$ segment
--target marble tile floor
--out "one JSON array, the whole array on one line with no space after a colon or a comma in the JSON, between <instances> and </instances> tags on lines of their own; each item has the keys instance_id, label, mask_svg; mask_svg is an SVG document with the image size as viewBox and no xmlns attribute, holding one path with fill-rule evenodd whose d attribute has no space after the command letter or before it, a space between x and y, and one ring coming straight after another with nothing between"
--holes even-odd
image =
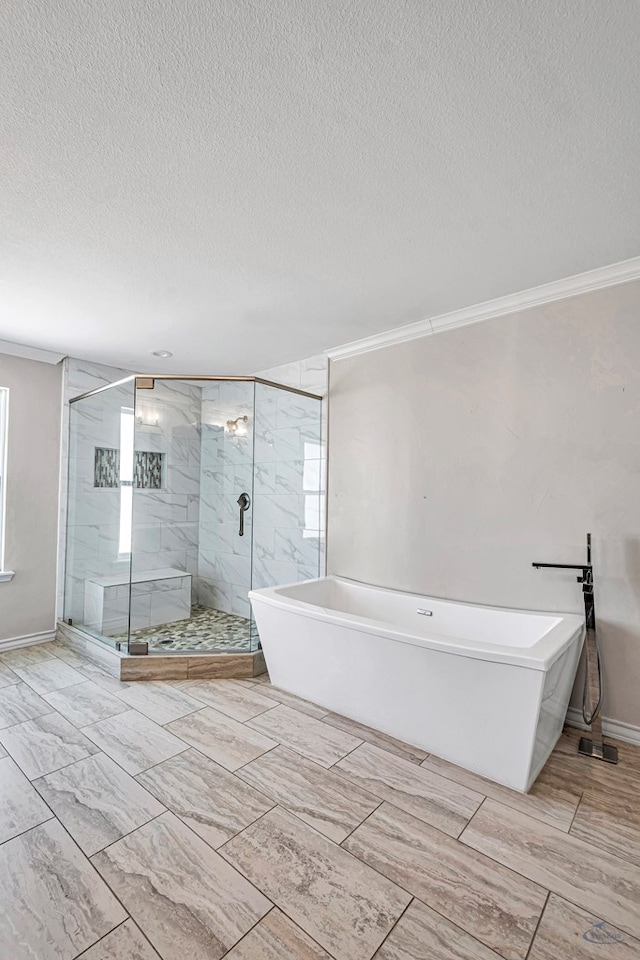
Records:
<instances>
[{"instance_id":1,"label":"marble tile floor","mask_svg":"<svg viewBox=\"0 0 640 960\"><path fill-rule=\"evenodd\" d=\"M56 642L0 653L0 957L15 960L335 960L585 960L613 956L620 960L640 959L640 748L619 742L620 766L610 767L576 755L578 732L567 728L530 795L519 795L414 747L279 690L267 679L121 683Z\"/></svg>"},{"instance_id":2,"label":"marble tile floor","mask_svg":"<svg viewBox=\"0 0 640 960\"><path fill-rule=\"evenodd\" d=\"M250 637L250 621L240 616L200 605L193 605L191 618L157 626L142 628L131 632L131 639L142 639L148 642L150 650L168 652L247 652L252 649ZM127 638L123 635L109 638L110 642L126 642Z\"/></svg>"}]
</instances>

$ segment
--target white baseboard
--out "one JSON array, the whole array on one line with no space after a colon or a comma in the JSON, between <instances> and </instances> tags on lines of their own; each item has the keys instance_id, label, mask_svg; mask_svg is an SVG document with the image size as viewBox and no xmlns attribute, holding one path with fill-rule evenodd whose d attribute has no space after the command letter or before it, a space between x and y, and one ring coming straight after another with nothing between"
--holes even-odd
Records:
<instances>
[{"instance_id":1,"label":"white baseboard","mask_svg":"<svg viewBox=\"0 0 640 960\"><path fill-rule=\"evenodd\" d=\"M607 736L623 741L638 745L640 745L640 727L631 725L624 722L609 719L603 717L603 733ZM578 728L587 730L588 728L584 721L580 710L575 708L569 708L566 720L567 724Z\"/></svg>"},{"instance_id":2,"label":"white baseboard","mask_svg":"<svg viewBox=\"0 0 640 960\"><path fill-rule=\"evenodd\" d=\"M0 652L7 650L41 643L54 640L55 636L55 631L51 630L45 632L27 635L20 637L16 637L3 640L0 640Z\"/></svg>"}]
</instances>

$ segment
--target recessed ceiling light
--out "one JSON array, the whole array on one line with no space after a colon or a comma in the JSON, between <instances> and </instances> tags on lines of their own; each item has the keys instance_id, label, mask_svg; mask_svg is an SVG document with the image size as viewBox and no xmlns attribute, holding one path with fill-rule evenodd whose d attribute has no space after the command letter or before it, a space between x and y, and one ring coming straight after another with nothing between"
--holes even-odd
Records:
<instances>
[{"instance_id":1,"label":"recessed ceiling light","mask_svg":"<svg viewBox=\"0 0 640 960\"><path fill-rule=\"evenodd\" d=\"M153 351L152 355L161 358L170 358L173 356L172 352L164 350L159 350L157 351Z\"/></svg>"}]
</instances>

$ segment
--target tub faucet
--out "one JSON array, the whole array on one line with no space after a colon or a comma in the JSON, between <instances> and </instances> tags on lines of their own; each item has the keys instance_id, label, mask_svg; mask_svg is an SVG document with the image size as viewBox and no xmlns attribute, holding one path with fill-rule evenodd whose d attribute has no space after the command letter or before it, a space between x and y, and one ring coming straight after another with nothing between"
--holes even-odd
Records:
<instances>
[{"instance_id":1,"label":"tub faucet","mask_svg":"<svg viewBox=\"0 0 640 960\"><path fill-rule=\"evenodd\" d=\"M578 753L616 764L618 760L617 748L609 744L605 744L603 739L601 709L603 689L599 647L596 630L593 568L591 560L591 534L587 532L587 562L582 564L560 564L533 562L532 566L536 568L567 569L582 570L582 576L577 576L577 582L582 584L585 615L586 635L586 661L587 665L582 708L584 721L591 727L592 738L581 737L578 749Z\"/></svg>"}]
</instances>

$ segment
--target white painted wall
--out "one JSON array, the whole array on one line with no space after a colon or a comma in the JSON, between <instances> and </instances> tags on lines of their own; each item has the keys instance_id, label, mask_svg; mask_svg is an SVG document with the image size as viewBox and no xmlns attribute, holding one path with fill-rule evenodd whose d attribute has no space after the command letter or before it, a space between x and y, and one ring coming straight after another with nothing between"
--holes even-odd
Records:
<instances>
[{"instance_id":1,"label":"white painted wall","mask_svg":"<svg viewBox=\"0 0 640 960\"><path fill-rule=\"evenodd\" d=\"M16 572L12 582L0 583L0 642L31 637L37 634L53 632L55 620L56 566L60 450L61 366L0 354L0 385L10 389L8 444L7 501L5 567Z\"/></svg>"},{"instance_id":2,"label":"white painted wall","mask_svg":"<svg viewBox=\"0 0 640 960\"><path fill-rule=\"evenodd\" d=\"M597 616L605 670L605 716L640 727L640 296L640 282L636 281L342 360L331 364L328 564L329 572L384 586L462 600L543 610L582 611L582 595L574 573L535 571L531 561L579 562L585 557L585 532L593 533Z\"/></svg>"}]
</instances>

